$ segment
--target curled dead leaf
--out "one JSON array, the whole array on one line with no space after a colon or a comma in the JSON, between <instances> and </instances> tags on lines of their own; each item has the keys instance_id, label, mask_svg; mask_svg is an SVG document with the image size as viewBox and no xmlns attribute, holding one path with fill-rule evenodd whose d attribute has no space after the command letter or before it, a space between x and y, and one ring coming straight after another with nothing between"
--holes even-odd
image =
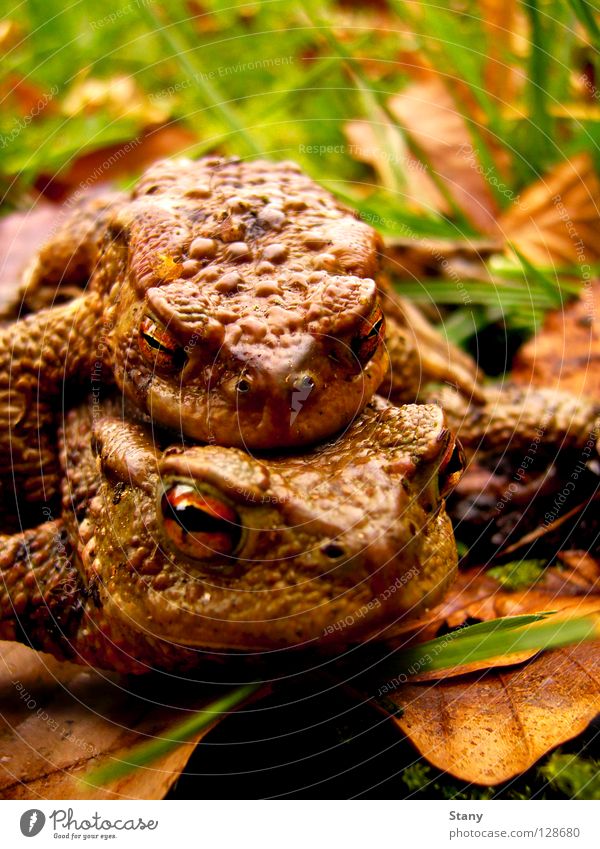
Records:
<instances>
[{"instance_id":1,"label":"curled dead leaf","mask_svg":"<svg viewBox=\"0 0 600 849\"><path fill-rule=\"evenodd\" d=\"M498 225L505 237L532 263L546 267L578 264L583 267L600 260L600 247L598 241L598 230L600 222L600 184L591 157L585 152L556 165L550 173L528 187L521 194L498 220Z\"/></svg>"},{"instance_id":2,"label":"curled dead leaf","mask_svg":"<svg viewBox=\"0 0 600 849\"><path fill-rule=\"evenodd\" d=\"M218 696L220 691L186 682L184 687L169 685L169 705L165 705L164 687L152 690L152 684L57 661L15 643L0 642L0 799L162 799L184 767L196 744L217 722L154 762L100 788L90 784L86 777L89 771L127 758L132 747L156 737L169 738L169 729L192 711L199 711Z\"/></svg>"},{"instance_id":3,"label":"curled dead leaf","mask_svg":"<svg viewBox=\"0 0 600 849\"><path fill-rule=\"evenodd\" d=\"M515 382L548 386L570 391L575 394L600 399L600 282L595 281L584 287L580 299L560 310L548 314L543 328L537 335L522 346L516 355L512 374Z\"/></svg>"},{"instance_id":4,"label":"curled dead leaf","mask_svg":"<svg viewBox=\"0 0 600 849\"><path fill-rule=\"evenodd\" d=\"M496 233L496 220L499 210L484 176L477 152L473 147L471 137L465 120L439 75L425 81L414 83L390 99L389 108L404 130L408 133L457 205L476 228L483 233Z\"/></svg>"},{"instance_id":5,"label":"curled dead leaf","mask_svg":"<svg viewBox=\"0 0 600 849\"><path fill-rule=\"evenodd\" d=\"M403 712L392 718L425 758L436 767L464 781L493 786L525 771L550 750L581 733L600 711L600 653L596 642L544 653L520 666L466 675L432 684L407 684L388 696Z\"/></svg>"}]
</instances>

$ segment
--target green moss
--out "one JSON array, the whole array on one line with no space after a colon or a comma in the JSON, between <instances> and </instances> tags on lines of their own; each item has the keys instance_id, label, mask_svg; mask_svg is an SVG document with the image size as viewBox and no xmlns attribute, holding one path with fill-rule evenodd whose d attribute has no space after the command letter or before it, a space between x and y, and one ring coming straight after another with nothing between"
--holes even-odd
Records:
<instances>
[{"instance_id":1,"label":"green moss","mask_svg":"<svg viewBox=\"0 0 600 849\"><path fill-rule=\"evenodd\" d=\"M405 768L402 773L402 781L406 785L408 792L413 793L423 789L429 785L431 781L431 768L423 762L419 761Z\"/></svg>"},{"instance_id":2,"label":"green moss","mask_svg":"<svg viewBox=\"0 0 600 849\"><path fill-rule=\"evenodd\" d=\"M583 758L575 754L564 754L559 751L553 753L539 769L539 773L545 778L554 789L563 792L568 798L587 799L600 799L600 763L596 760Z\"/></svg>"},{"instance_id":3,"label":"green moss","mask_svg":"<svg viewBox=\"0 0 600 849\"><path fill-rule=\"evenodd\" d=\"M542 575L547 564L545 560L530 559L530 560L515 561L499 566L487 570L486 574L498 581L504 589L514 591L526 588L536 583Z\"/></svg>"}]
</instances>

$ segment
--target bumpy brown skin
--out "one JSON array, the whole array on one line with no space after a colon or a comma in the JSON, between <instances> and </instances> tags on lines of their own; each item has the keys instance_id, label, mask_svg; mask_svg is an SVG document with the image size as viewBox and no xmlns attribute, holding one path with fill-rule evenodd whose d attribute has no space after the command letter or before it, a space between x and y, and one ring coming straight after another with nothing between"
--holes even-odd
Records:
<instances>
[{"instance_id":1,"label":"bumpy brown skin","mask_svg":"<svg viewBox=\"0 0 600 849\"><path fill-rule=\"evenodd\" d=\"M484 399L480 373L473 359L433 328L416 306L402 298L387 281L384 275L379 275L378 281L381 303L386 319L386 346L390 364L387 375L377 391L397 404L411 403L418 399L427 401L428 383L443 382L455 387L461 394L475 405L481 403Z\"/></svg>"},{"instance_id":2,"label":"bumpy brown skin","mask_svg":"<svg viewBox=\"0 0 600 849\"><path fill-rule=\"evenodd\" d=\"M458 434L468 456L477 455L478 463L485 464L487 457L495 458L505 455L517 457L516 469L523 460L527 463L553 460L559 452L588 449L585 455L586 460L597 458L600 448L600 404L559 390L507 384L501 387L488 386L483 391L484 404L478 405L471 404L457 392L447 388L438 393L435 400L443 407L451 427Z\"/></svg>"},{"instance_id":3,"label":"bumpy brown skin","mask_svg":"<svg viewBox=\"0 0 600 849\"><path fill-rule=\"evenodd\" d=\"M51 283L88 284L81 302L38 313L30 321L40 368L36 384L43 398L56 398L64 381L75 375L90 380L105 362L117 383L141 410L157 421L202 441L256 448L311 444L346 425L373 395L388 366L382 339L367 362L360 362L355 343L371 330L378 303L374 274L377 260L375 232L346 210L291 163L243 162L217 159L161 161L145 173L131 193L95 198L71 210L29 267L24 288L25 304ZM175 363L167 364L140 345L140 326L146 315L158 320L179 350ZM0 346L13 359L12 395L19 395L20 362L30 348L19 325L4 331ZM71 344L67 357L54 350L55 338ZM43 342L49 331L52 347ZM36 413L29 404L27 419ZM12 402L27 406L27 398Z\"/></svg>"},{"instance_id":4,"label":"bumpy brown skin","mask_svg":"<svg viewBox=\"0 0 600 849\"><path fill-rule=\"evenodd\" d=\"M456 569L455 543L440 489L456 476L454 442L438 406L410 405L398 409L379 401L372 403L342 437L300 456L256 459L234 448L187 446L156 447L147 428L108 416L95 420L92 452L88 409L70 414L64 434L64 522L74 553L57 561L55 547L56 523L46 524L27 537L37 553L35 558L14 557L25 537L4 538L0 554L4 593L0 598L0 636L29 640L34 646L78 661L129 672L142 672L154 667L172 670L190 667L202 661L207 651L224 650L258 651L319 644L349 644L405 616L415 615L442 597ZM203 493L213 493L236 511L244 529L240 551L206 560L192 559L167 534L161 508L163 492L177 483L191 483ZM45 618L65 626L45 633L37 624ZM77 592L72 596L73 564L77 569ZM14 611L27 613L19 628ZM71 594L59 591L68 581Z\"/></svg>"},{"instance_id":5,"label":"bumpy brown skin","mask_svg":"<svg viewBox=\"0 0 600 849\"><path fill-rule=\"evenodd\" d=\"M417 313L380 280L380 295L390 322L387 345L380 344L363 363L355 343L370 330L379 299L373 278L377 270L379 242L376 232L340 205L293 164L208 159L163 161L148 170L130 194L116 192L76 202L58 221L55 232L34 258L24 281L24 309L37 310L53 293L81 286L85 293L73 303L42 311L0 332L0 479L10 494L14 489L31 502L48 499L56 487L56 449L51 438L53 416L61 407L63 389L75 376L88 387L113 377L137 407L155 421L203 441L257 448L311 444L341 429L364 407L383 379L391 352L392 364L384 390L397 403L414 401L421 382L447 379L471 395L476 394L476 370L454 350L451 357ZM180 348L174 369L140 346L140 325L146 315L159 320Z\"/></svg>"}]
</instances>

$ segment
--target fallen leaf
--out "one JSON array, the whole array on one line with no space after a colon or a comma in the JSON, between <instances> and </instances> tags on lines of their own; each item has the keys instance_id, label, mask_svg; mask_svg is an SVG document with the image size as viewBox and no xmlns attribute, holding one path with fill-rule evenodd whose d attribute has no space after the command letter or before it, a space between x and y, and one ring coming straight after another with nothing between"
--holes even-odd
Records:
<instances>
[{"instance_id":1,"label":"fallen leaf","mask_svg":"<svg viewBox=\"0 0 600 849\"><path fill-rule=\"evenodd\" d=\"M486 43L485 90L501 103L514 102L517 97L517 91L524 79L514 64L511 64L509 59L514 47L515 33L526 29L521 20L518 21L519 9L516 0L481 0L479 10L487 39Z\"/></svg>"},{"instance_id":2,"label":"fallen leaf","mask_svg":"<svg viewBox=\"0 0 600 849\"><path fill-rule=\"evenodd\" d=\"M68 170L61 171L60 175L41 175L36 182L36 188L47 197L56 201L61 201L74 191L80 193L103 183L123 177L130 178L132 174L137 174L157 160L184 151L194 145L198 140L196 134L175 123L171 123L145 130L135 138L103 148L96 149L77 158Z\"/></svg>"},{"instance_id":3,"label":"fallen leaf","mask_svg":"<svg viewBox=\"0 0 600 849\"><path fill-rule=\"evenodd\" d=\"M543 653L518 668L499 669L428 684L407 684L386 696L403 712L392 718L424 757L436 767L464 781L493 786L525 771L547 752L582 732L600 711L600 655L598 644L589 643Z\"/></svg>"},{"instance_id":4,"label":"fallen leaf","mask_svg":"<svg viewBox=\"0 0 600 849\"><path fill-rule=\"evenodd\" d=\"M57 211L55 206L41 200L34 208L26 212L15 212L0 219L0 319L11 319L17 317L19 306L19 296L21 275L36 249L40 245L55 223Z\"/></svg>"},{"instance_id":5,"label":"fallen leaf","mask_svg":"<svg viewBox=\"0 0 600 849\"><path fill-rule=\"evenodd\" d=\"M485 276L485 262L502 249L502 244L500 240L490 238L484 239L436 239L421 237L395 237L385 235L384 240L383 261L392 273L403 278L419 278L427 276L457 280L473 279L480 280Z\"/></svg>"},{"instance_id":6,"label":"fallen leaf","mask_svg":"<svg viewBox=\"0 0 600 849\"><path fill-rule=\"evenodd\" d=\"M57 107L54 101L53 90L45 90L32 81L30 77L25 77L15 73L9 73L0 83L0 94L5 112L13 111L22 115L32 115L32 119L38 119L42 112L57 112ZM8 55L10 51L10 41L16 39L17 42L22 39L22 33L14 22L2 22L9 24L8 28L0 28L0 41L3 37L9 40L9 44L2 44L3 55Z\"/></svg>"},{"instance_id":7,"label":"fallen leaf","mask_svg":"<svg viewBox=\"0 0 600 849\"><path fill-rule=\"evenodd\" d=\"M569 568L565 571L563 566L547 567L538 581L526 590L509 591L484 568L478 566L459 571L456 579L444 600L418 619L401 622L388 628L383 635L387 643L395 647L403 647L433 639L443 626L454 630L469 621L487 621L505 616L553 611L563 611L564 616L583 615L600 611L600 563L585 552L560 552L561 563L566 563ZM580 577L574 583L573 572L580 574L583 569L588 581Z\"/></svg>"},{"instance_id":8,"label":"fallen leaf","mask_svg":"<svg viewBox=\"0 0 600 849\"><path fill-rule=\"evenodd\" d=\"M596 594L581 596L556 595L545 590L540 590L535 586L519 592L508 592L500 589L485 598L475 600L466 606L463 612L465 618L486 621L501 617L552 611L556 611L558 618L562 619L589 614L594 614L600 610L600 596Z\"/></svg>"},{"instance_id":9,"label":"fallen leaf","mask_svg":"<svg viewBox=\"0 0 600 849\"><path fill-rule=\"evenodd\" d=\"M220 695L223 689L202 687L190 681L178 685L170 682L167 698L164 685L150 680L132 679L60 662L15 643L0 642L0 799L23 799L158 799L163 798L184 767L196 744L211 728L205 730L157 761L101 788L85 783L85 776L89 771L115 761L126 760L132 747L155 737L169 737L169 729L192 711L198 711Z\"/></svg>"},{"instance_id":10,"label":"fallen leaf","mask_svg":"<svg viewBox=\"0 0 600 849\"><path fill-rule=\"evenodd\" d=\"M549 569L541 585L549 591L555 590L565 594L586 594L592 592L600 592L600 559L591 556L586 550L566 550L558 553L558 559L563 567L559 570L555 569Z\"/></svg>"},{"instance_id":11,"label":"fallen leaf","mask_svg":"<svg viewBox=\"0 0 600 849\"><path fill-rule=\"evenodd\" d=\"M600 224L600 185L591 157L585 152L559 163L549 174L527 187L499 219L497 224L507 240L515 246L531 263L547 267L558 265L573 265L588 266L600 259L598 232Z\"/></svg>"},{"instance_id":12,"label":"fallen leaf","mask_svg":"<svg viewBox=\"0 0 600 849\"><path fill-rule=\"evenodd\" d=\"M446 87L438 76L425 81L413 83L389 100L390 110L397 118L402 127L424 154L430 167L434 170L450 195L473 225L483 233L497 233L496 220L499 210L485 177L465 121Z\"/></svg>"},{"instance_id":13,"label":"fallen leaf","mask_svg":"<svg viewBox=\"0 0 600 849\"><path fill-rule=\"evenodd\" d=\"M159 124L167 120L169 116L168 111L154 103L130 75L116 75L107 79L91 78L76 81L62 101L61 110L66 116L73 117L81 113L92 114L101 111L115 120L124 117L141 122L144 125Z\"/></svg>"},{"instance_id":14,"label":"fallen leaf","mask_svg":"<svg viewBox=\"0 0 600 849\"><path fill-rule=\"evenodd\" d=\"M402 192L403 198L409 205L445 213L450 211L449 206L427 171L426 167L410 152L401 135L390 123L375 125L366 121L351 121L344 124L344 131L349 142L348 152L352 157L373 167L380 185L397 192L397 181L394 175L394 170L400 170L407 185Z\"/></svg>"},{"instance_id":15,"label":"fallen leaf","mask_svg":"<svg viewBox=\"0 0 600 849\"><path fill-rule=\"evenodd\" d=\"M517 383L541 385L569 391L577 395L600 399L600 282L596 281L585 286L580 298L565 308L548 314L542 330L518 350L513 365L512 377Z\"/></svg>"},{"instance_id":16,"label":"fallen leaf","mask_svg":"<svg viewBox=\"0 0 600 849\"><path fill-rule=\"evenodd\" d=\"M442 626L454 628L464 624L467 619L470 606L488 598L498 591L500 586L498 582L487 575L483 569L476 568L459 572L456 579L444 601L417 619L402 621L385 630L383 636L388 644L395 646L407 646L417 641L421 643L434 638Z\"/></svg>"}]
</instances>

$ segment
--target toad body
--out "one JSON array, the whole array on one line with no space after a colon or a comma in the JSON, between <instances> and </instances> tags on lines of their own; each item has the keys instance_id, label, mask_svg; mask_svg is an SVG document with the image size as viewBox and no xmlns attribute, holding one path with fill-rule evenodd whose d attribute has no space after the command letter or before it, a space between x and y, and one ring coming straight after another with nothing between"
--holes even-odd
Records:
<instances>
[{"instance_id":1,"label":"toad body","mask_svg":"<svg viewBox=\"0 0 600 849\"><path fill-rule=\"evenodd\" d=\"M150 427L125 421L114 406L95 418L89 405L70 412L62 435L63 517L25 532L0 538L0 638L21 640L57 656L128 672L192 667L212 651L262 651L327 644L349 644L419 612L442 597L454 575L458 555L443 499L460 474L460 452L436 405L393 406L378 400L369 405L342 436L298 455L253 457L235 448L161 443Z\"/></svg>"},{"instance_id":2,"label":"toad body","mask_svg":"<svg viewBox=\"0 0 600 849\"><path fill-rule=\"evenodd\" d=\"M83 289L80 297L42 309L2 329L0 336L0 476L13 482L30 501L44 498L58 484L56 450L51 437L55 415L78 382L86 389L113 379L138 410L157 422L198 441L257 449L310 445L342 429L362 410L381 382L389 363L384 344L384 323L374 276L377 263L377 237L374 230L341 206L293 164L206 159L163 161L148 169L130 193L112 193L71 204L29 267L24 285L25 301L41 291L60 293L61 287Z\"/></svg>"}]
</instances>

